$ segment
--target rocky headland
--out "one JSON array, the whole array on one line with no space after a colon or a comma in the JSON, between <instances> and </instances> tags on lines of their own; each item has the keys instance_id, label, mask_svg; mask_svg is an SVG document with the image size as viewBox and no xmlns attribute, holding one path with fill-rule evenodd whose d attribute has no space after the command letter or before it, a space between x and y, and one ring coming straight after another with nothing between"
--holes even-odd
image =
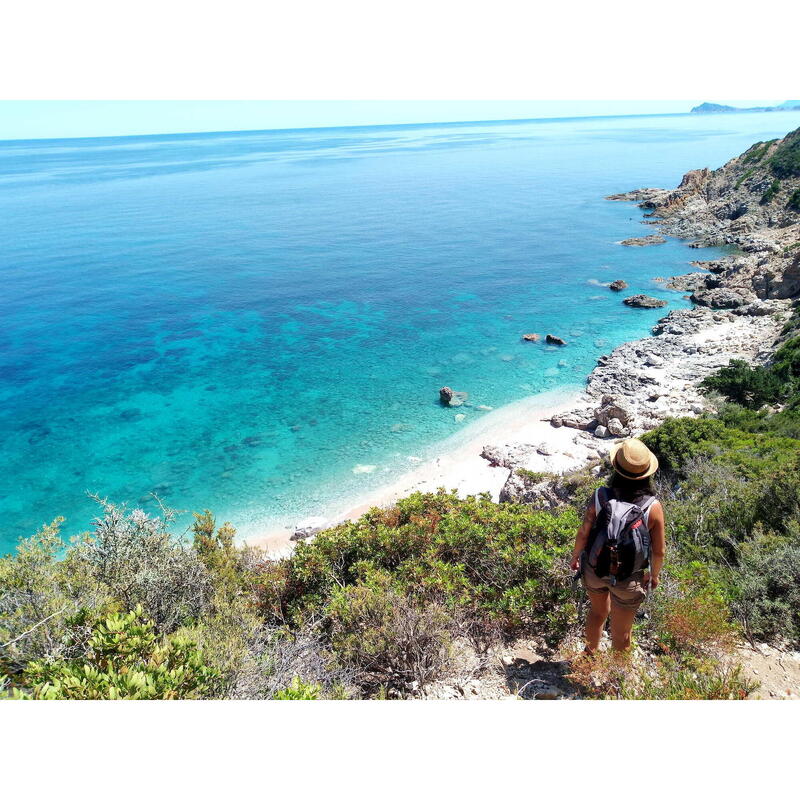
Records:
<instances>
[{"instance_id":1,"label":"rocky headland","mask_svg":"<svg viewBox=\"0 0 800 800\"><path fill-rule=\"evenodd\" d=\"M726 245L732 250L725 258L691 262L697 271L667 278L666 287L690 295L695 307L671 311L654 326L650 337L626 343L600 358L580 394L548 411L531 406L511 408L493 427L485 427L469 444L443 453L430 464L422 465L385 490L333 517L328 524L360 515L371 505L385 505L414 490L429 491L443 485L463 493L487 491L496 499L558 504L559 476L601 461L618 437L634 436L652 429L669 417L697 416L713 409L700 387L701 380L736 358L755 364L768 362L781 340L783 326L800 291L800 129L780 140L758 143L717 170L703 169L688 171L676 189L645 188L611 196L609 200L637 203L644 212L643 224L657 227L659 233L619 243L630 247L656 244L671 236L687 239L691 248ZM459 406L467 395L443 386L439 398L444 406ZM630 306L659 307L662 302L642 295L622 299ZM298 525L297 538L313 536L323 525ZM623 276L609 286L616 291L628 288ZM548 333L546 343L564 346L564 340ZM540 337L527 333L523 338L534 342Z\"/></svg>"},{"instance_id":2,"label":"rocky headland","mask_svg":"<svg viewBox=\"0 0 800 800\"><path fill-rule=\"evenodd\" d=\"M558 503L553 473L568 471L576 459L589 463L606 453L615 438L636 435L656 427L668 417L701 415L711 409L707 398L700 392L700 381L734 359L765 364L780 343L783 324L800 292L800 129L780 140L758 143L717 170L703 169L689 171L676 189L640 189L612 196L608 200L634 202L645 211L645 224L658 226L659 234L620 242L628 246L643 246L663 241L662 234L690 240L691 248L726 245L736 248L726 258L692 262L701 271L670 277L666 287L690 294L695 308L670 311L653 329L652 336L624 344L601 358L587 380L586 390L573 409L550 418L552 427L570 430L557 448L535 442L485 446L483 455L490 463L510 470L499 499ZM641 294L623 299L630 306L658 307L663 303ZM565 462L552 457L559 451L572 457Z\"/></svg>"}]
</instances>

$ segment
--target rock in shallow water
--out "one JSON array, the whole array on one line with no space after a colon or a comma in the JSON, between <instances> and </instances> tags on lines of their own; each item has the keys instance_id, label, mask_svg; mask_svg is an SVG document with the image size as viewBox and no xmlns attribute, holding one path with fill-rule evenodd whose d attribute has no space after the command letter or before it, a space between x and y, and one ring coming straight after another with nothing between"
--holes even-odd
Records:
<instances>
[{"instance_id":1,"label":"rock in shallow water","mask_svg":"<svg viewBox=\"0 0 800 800\"><path fill-rule=\"evenodd\" d=\"M628 288L628 284L623 280L619 279L614 281L609 284L609 288L614 291L621 291Z\"/></svg>"},{"instance_id":2,"label":"rock in shallow water","mask_svg":"<svg viewBox=\"0 0 800 800\"><path fill-rule=\"evenodd\" d=\"M635 246L639 247L655 245L665 243L667 239L660 235L654 234L643 237L630 238L622 241L621 244L627 246Z\"/></svg>"},{"instance_id":3,"label":"rock in shallow water","mask_svg":"<svg viewBox=\"0 0 800 800\"><path fill-rule=\"evenodd\" d=\"M451 407L457 407L463 405L468 397L468 393L454 390L447 386L443 386L439 391L440 404Z\"/></svg>"},{"instance_id":4,"label":"rock in shallow water","mask_svg":"<svg viewBox=\"0 0 800 800\"><path fill-rule=\"evenodd\" d=\"M643 294L639 294L628 297L623 300L624 304L632 307L643 308L661 308L667 305L666 301Z\"/></svg>"},{"instance_id":5,"label":"rock in shallow water","mask_svg":"<svg viewBox=\"0 0 800 800\"><path fill-rule=\"evenodd\" d=\"M566 341L561 338L562 337L555 336L551 334L546 334L546 341L548 344L552 344L561 346L566 345Z\"/></svg>"}]
</instances>

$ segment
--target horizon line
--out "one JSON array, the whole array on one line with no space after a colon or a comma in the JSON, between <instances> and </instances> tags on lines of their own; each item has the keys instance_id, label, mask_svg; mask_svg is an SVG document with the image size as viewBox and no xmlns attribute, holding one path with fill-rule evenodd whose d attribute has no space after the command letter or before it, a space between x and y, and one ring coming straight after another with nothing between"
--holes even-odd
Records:
<instances>
[{"instance_id":1,"label":"horizon line","mask_svg":"<svg viewBox=\"0 0 800 800\"><path fill-rule=\"evenodd\" d=\"M116 134L106 134L94 136L50 136L0 139L0 144L10 143L72 141L93 141L113 139L132 139L205 135L298 132L316 130L340 130L372 128L420 127L510 123L561 122L579 120L690 116L692 111L684 112L658 112L638 114L601 114L575 115L556 117L518 117L504 118L385 123L341 125L312 125L300 127L289 127L178 131L153 133Z\"/></svg>"}]
</instances>

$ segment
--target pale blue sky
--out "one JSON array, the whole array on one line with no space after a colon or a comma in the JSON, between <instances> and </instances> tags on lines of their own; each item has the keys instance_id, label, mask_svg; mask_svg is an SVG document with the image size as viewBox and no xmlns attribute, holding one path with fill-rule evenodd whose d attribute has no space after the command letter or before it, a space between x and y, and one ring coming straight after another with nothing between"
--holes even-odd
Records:
<instances>
[{"instance_id":1,"label":"pale blue sky","mask_svg":"<svg viewBox=\"0 0 800 800\"><path fill-rule=\"evenodd\" d=\"M695 101L313 101L0 101L0 139L80 137L207 131L254 130L259 129L384 124L617 114L686 112Z\"/></svg>"},{"instance_id":2,"label":"pale blue sky","mask_svg":"<svg viewBox=\"0 0 800 800\"><path fill-rule=\"evenodd\" d=\"M0 101L0 139L83 137L209 131L222 131L312 127L555 117L686 112L701 100L669 101L382 101L224 101ZM737 105L757 105L764 101L721 101L715 98L714 102L731 102Z\"/></svg>"}]
</instances>

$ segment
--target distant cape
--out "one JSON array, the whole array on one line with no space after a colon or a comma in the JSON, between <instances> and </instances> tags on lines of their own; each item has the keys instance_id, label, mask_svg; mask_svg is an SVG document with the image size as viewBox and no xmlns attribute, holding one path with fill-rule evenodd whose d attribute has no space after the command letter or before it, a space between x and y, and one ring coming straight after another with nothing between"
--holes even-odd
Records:
<instances>
[{"instance_id":1,"label":"distant cape","mask_svg":"<svg viewBox=\"0 0 800 800\"><path fill-rule=\"evenodd\" d=\"M789 110L800 110L800 100L790 100L778 105L772 106L755 107L741 108L727 105L705 102L691 109L691 113L703 113L707 114L720 113L755 112L767 112Z\"/></svg>"}]
</instances>

